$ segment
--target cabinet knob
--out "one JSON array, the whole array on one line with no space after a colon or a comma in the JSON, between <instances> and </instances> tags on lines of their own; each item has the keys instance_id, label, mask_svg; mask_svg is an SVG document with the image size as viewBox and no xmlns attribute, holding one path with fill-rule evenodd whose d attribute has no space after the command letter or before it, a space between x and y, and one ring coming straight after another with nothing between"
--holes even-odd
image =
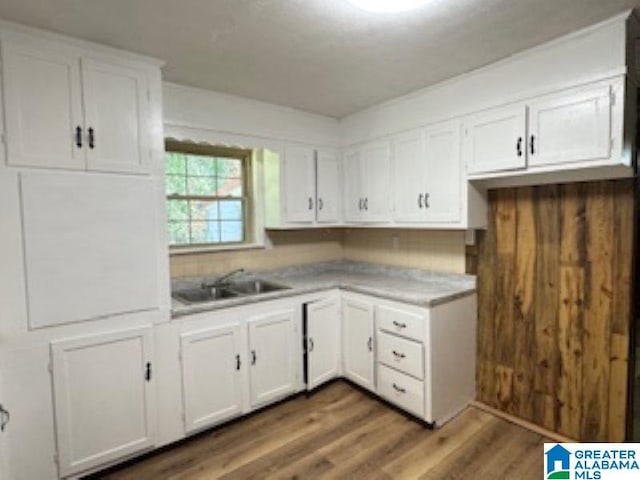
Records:
<instances>
[{"instance_id":1,"label":"cabinet knob","mask_svg":"<svg viewBox=\"0 0 640 480\"><path fill-rule=\"evenodd\" d=\"M363 209L363 199L359 199L359 210L362 211Z\"/></svg>"},{"instance_id":2,"label":"cabinet knob","mask_svg":"<svg viewBox=\"0 0 640 480\"><path fill-rule=\"evenodd\" d=\"M368 197L365 197L363 204L365 212L366 211L368 211Z\"/></svg>"},{"instance_id":3,"label":"cabinet knob","mask_svg":"<svg viewBox=\"0 0 640 480\"><path fill-rule=\"evenodd\" d=\"M522 137L518 137L517 142L516 148L517 152L517 156L520 157L522 156Z\"/></svg>"},{"instance_id":4,"label":"cabinet knob","mask_svg":"<svg viewBox=\"0 0 640 480\"><path fill-rule=\"evenodd\" d=\"M430 194L429 193L425 193L424 196L424 207L426 208L430 208L429 199Z\"/></svg>"},{"instance_id":5,"label":"cabinet knob","mask_svg":"<svg viewBox=\"0 0 640 480\"><path fill-rule=\"evenodd\" d=\"M371 337L370 336L367 343L368 349L369 351L373 351L373 338Z\"/></svg>"},{"instance_id":6,"label":"cabinet knob","mask_svg":"<svg viewBox=\"0 0 640 480\"><path fill-rule=\"evenodd\" d=\"M257 357L256 352L257 351L253 350L251 352L252 359L251 364L254 365L255 365L257 361Z\"/></svg>"},{"instance_id":7,"label":"cabinet knob","mask_svg":"<svg viewBox=\"0 0 640 480\"><path fill-rule=\"evenodd\" d=\"M418 197L418 205L421 210L423 207L423 195L421 192Z\"/></svg>"}]
</instances>

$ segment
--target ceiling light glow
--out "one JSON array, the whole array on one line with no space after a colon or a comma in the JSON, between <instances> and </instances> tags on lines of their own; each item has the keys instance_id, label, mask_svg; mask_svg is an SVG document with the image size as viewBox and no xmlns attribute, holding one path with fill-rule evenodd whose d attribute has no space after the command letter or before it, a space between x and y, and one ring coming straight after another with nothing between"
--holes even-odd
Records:
<instances>
[{"instance_id":1,"label":"ceiling light glow","mask_svg":"<svg viewBox=\"0 0 640 480\"><path fill-rule=\"evenodd\" d=\"M429 2L431 0L348 0L350 3L359 8L370 12L381 13L393 13L406 11L415 9Z\"/></svg>"}]
</instances>

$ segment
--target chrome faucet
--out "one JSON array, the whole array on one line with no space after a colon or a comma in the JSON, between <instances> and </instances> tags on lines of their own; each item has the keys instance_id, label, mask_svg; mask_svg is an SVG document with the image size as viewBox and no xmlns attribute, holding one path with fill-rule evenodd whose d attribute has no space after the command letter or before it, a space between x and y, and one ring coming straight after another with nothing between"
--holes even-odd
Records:
<instances>
[{"instance_id":1,"label":"chrome faucet","mask_svg":"<svg viewBox=\"0 0 640 480\"><path fill-rule=\"evenodd\" d=\"M216 279L213 283L209 284L205 282L202 283L201 286L202 289L206 289L220 287L226 285L225 281L234 275L245 271L244 268L239 268L221 276Z\"/></svg>"}]
</instances>

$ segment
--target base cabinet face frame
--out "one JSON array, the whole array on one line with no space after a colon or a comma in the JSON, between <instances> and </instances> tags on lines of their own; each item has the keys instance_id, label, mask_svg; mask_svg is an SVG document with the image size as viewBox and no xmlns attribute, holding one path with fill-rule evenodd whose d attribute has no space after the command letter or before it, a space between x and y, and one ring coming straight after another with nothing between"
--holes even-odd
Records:
<instances>
[{"instance_id":1,"label":"base cabinet face frame","mask_svg":"<svg viewBox=\"0 0 640 480\"><path fill-rule=\"evenodd\" d=\"M155 388L153 381L153 327L147 327L116 331L52 342L51 347L52 370L59 469L60 476L72 475L153 447L156 427Z\"/></svg>"}]
</instances>

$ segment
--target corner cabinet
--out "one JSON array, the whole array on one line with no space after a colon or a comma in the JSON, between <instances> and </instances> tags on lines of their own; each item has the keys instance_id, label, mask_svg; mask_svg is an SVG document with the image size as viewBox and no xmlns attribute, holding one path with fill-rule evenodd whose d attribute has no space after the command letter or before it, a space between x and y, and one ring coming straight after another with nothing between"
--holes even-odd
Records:
<instances>
[{"instance_id":1,"label":"corner cabinet","mask_svg":"<svg viewBox=\"0 0 640 480\"><path fill-rule=\"evenodd\" d=\"M367 301L351 297L344 297L342 309L343 317L343 364L344 376L348 379L369 390L375 392L374 359L374 304Z\"/></svg>"},{"instance_id":2,"label":"corner cabinet","mask_svg":"<svg viewBox=\"0 0 640 480\"><path fill-rule=\"evenodd\" d=\"M266 227L274 229L337 225L341 223L342 212L341 191L342 178L341 159L338 151L328 148L315 149L311 147L288 144L280 155L274 154L265 157L263 166L264 172L265 205L266 215Z\"/></svg>"},{"instance_id":3,"label":"corner cabinet","mask_svg":"<svg viewBox=\"0 0 640 480\"><path fill-rule=\"evenodd\" d=\"M1 38L3 65L2 70L5 102L7 155L9 166L53 168L125 173L148 173L150 166L151 152L148 135L150 109L149 72L148 66L99 54L59 42L17 34L3 34Z\"/></svg>"},{"instance_id":4,"label":"corner cabinet","mask_svg":"<svg viewBox=\"0 0 640 480\"><path fill-rule=\"evenodd\" d=\"M60 477L65 477L146 449L153 446L156 423L153 348L153 329L149 327L118 331L57 341L51 343L51 353L59 468Z\"/></svg>"},{"instance_id":5,"label":"corner cabinet","mask_svg":"<svg viewBox=\"0 0 640 480\"><path fill-rule=\"evenodd\" d=\"M339 297L305 303L305 340L307 375L306 382L309 391L328 381L339 376L341 369L341 318Z\"/></svg>"}]
</instances>

